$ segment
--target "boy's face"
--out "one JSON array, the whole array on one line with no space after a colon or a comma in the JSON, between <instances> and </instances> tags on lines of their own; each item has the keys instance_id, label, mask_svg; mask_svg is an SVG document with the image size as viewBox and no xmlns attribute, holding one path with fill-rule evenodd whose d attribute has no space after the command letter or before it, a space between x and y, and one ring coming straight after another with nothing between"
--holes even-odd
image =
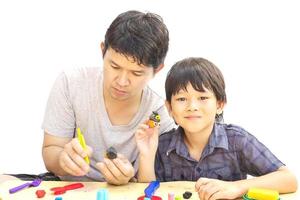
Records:
<instances>
[{"instance_id":1,"label":"boy's face","mask_svg":"<svg viewBox=\"0 0 300 200\"><path fill-rule=\"evenodd\" d=\"M142 91L150 80L158 70L154 71L154 68L141 65L134 61L133 57L127 57L124 55L117 52L113 48L108 48L104 56L103 61L103 81L104 95L108 95L112 98L119 101L124 101L134 99L138 99L141 97Z\"/></svg>"},{"instance_id":2,"label":"boy's face","mask_svg":"<svg viewBox=\"0 0 300 200\"><path fill-rule=\"evenodd\" d=\"M167 102L166 104L168 108L170 114L174 119L178 125L179 125L184 129L186 133L200 133L206 130L210 130L213 126L215 119L216 114L221 114L224 104L222 103L218 103L214 94L210 91L205 88L205 92L200 92L194 89L190 83L186 87L187 91L181 90L176 94L171 96L171 105Z\"/></svg>"}]
</instances>

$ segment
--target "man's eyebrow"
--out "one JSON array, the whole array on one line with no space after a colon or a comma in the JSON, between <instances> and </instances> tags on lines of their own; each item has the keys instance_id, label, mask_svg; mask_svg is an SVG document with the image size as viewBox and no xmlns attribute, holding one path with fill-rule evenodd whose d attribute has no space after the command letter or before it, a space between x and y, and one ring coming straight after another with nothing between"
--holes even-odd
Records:
<instances>
[{"instance_id":1,"label":"man's eyebrow","mask_svg":"<svg viewBox=\"0 0 300 200\"><path fill-rule=\"evenodd\" d=\"M143 73L144 73L145 70L143 69L139 70L131 70L132 72ZM111 64L116 65L118 67L122 67L122 66L115 62L116 61L110 60Z\"/></svg>"},{"instance_id":2,"label":"man's eyebrow","mask_svg":"<svg viewBox=\"0 0 300 200\"><path fill-rule=\"evenodd\" d=\"M119 64L112 60L109 61L114 65L117 65L115 66L121 67Z\"/></svg>"}]
</instances>

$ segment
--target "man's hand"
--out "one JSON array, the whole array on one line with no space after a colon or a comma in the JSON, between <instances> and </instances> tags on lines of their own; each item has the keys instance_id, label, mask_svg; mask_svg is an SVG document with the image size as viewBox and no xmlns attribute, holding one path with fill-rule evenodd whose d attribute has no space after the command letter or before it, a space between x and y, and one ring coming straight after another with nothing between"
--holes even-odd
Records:
<instances>
[{"instance_id":1,"label":"man's hand","mask_svg":"<svg viewBox=\"0 0 300 200\"><path fill-rule=\"evenodd\" d=\"M126 157L121 154L118 154L117 158L111 160L107 158L104 158L103 162L97 162L96 166L102 174L106 181L111 184L118 185L122 185L128 183L130 179L134 176L134 169L132 165Z\"/></svg>"},{"instance_id":2,"label":"man's hand","mask_svg":"<svg viewBox=\"0 0 300 200\"><path fill-rule=\"evenodd\" d=\"M158 132L159 127L157 126L153 128L149 128L149 126L145 124L140 124L135 134L135 138L136 142L140 155L140 156L149 157L154 157L157 150L158 144Z\"/></svg>"},{"instance_id":3,"label":"man's hand","mask_svg":"<svg viewBox=\"0 0 300 200\"><path fill-rule=\"evenodd\" d=\"M75 176L82 176L86 175L89 171L90 170L90 166L85 162L84 157L89 156L89 158L92 154L92 150L88 145L86 150L83 149L79 142L77 138L75 138L65 145L63 149L59 156L59 164L61 168L69 174Z\"/></svg>"},{"instance_id":4,"label":"man's hand","mask_svg":"<svg viewBox=\"0 0 300 200\"><path fill-rule=\"evenodd\" d=\"M200 178L196 183L195 188L196 192L198 192L199 198L202 200L208 200L227 199L235 199L241 196L239 186L234 182L223 181L215 179L204 178Z\"/></svg>"}]
</instances>

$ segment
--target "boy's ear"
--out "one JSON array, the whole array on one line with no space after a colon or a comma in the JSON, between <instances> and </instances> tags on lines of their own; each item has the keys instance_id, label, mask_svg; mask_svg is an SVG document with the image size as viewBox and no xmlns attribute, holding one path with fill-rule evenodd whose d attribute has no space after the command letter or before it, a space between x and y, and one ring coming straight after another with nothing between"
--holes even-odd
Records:
<instances>
[{"instance_id":1,"label":"boy's ear","mask_svg":"<svg viewBox=\"0 0 300 200\"><path fill-rule=\"evenodd\" d=\"M224 108L226 104L227 103L219 101L218 103L217 101L217 113L218 115L222 114Z\"/></svg>"},{"instance_id":2,"label":"boy's ear","mask_svg":"<svg viewBox=\"0 0 300 200\"><path fill-rule=\"evenodd\" d=\"M172 110L171 105L166 99L165 101L165 105L168 111L170 117L172 117Z\"/></svg>"},{"instance_id":3,"label":"boy's ear","mask_svg":"<svg viewBox=\"0 0 300 200\"><path fill-rule=\"evenodd\" d=\"M164 64L162 63L154 70L154 74L158 73L164 66Z\"/></svg>"}]
</instances>

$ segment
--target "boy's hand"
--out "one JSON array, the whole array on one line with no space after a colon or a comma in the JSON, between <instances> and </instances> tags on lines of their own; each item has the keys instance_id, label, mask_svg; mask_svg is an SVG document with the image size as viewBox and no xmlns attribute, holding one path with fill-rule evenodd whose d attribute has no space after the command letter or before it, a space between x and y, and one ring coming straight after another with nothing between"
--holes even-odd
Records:
<instances>
[{"instance_id":1,"label":"boy's hand","mask_svg":"<svg viewBox=\"0 0 300 200\"><path fill-rule=\"evenodd\" d=\"M195 188L196 192L198 192L198 195L201 200L208 200L227 199L235 199L241 196L239 186L234 182L223 181L215 179L204 178L200 178L196 183Z\"/></svg>"},{"instance_id":2,"label":"boy's hand","mask_svg":"<svg viewBox=\"0 0 300 200\"><path fill-rule=\"evenodd\" d=\"M137 146L139 150L140 156L155 156L156 150L157 152L158 142L158 131L159 127L157 126L153 128L149 128L149 126L145 124L140 124L135 134L135 138Z\"/></svg>"},{"instance_id":3,"label":"boy's hand","mask_svg":"<svg viewBox=\"0 0 300 200\"><path fill-rule=\"evenodd\" d=\"M92 154L92 150L88 145L86 150L83 149L79 142L77 138L73 138L70 142L65 145L59 157L59 164L62 169L69 174L75 176L83 176L89 172L90 168L90 166L85 162L84 157L89 156L89 158Z\"/></svg>"},{"instance_id":4,"label":"boy's hand","mask_svg":"<svg viewBox=\"0 0 300 200\"><path fill-rule=\"evenodd\" d=\"M103 162L98 162L96 165L99 170L102 174L105 179L108 183L116 185L120 185L128 183L130 179L134 176L134 169L132 165L126 157L121 154L118 154L117 158L111 160L107 158L104 158Z\"/></svg>"}]
</instances>

